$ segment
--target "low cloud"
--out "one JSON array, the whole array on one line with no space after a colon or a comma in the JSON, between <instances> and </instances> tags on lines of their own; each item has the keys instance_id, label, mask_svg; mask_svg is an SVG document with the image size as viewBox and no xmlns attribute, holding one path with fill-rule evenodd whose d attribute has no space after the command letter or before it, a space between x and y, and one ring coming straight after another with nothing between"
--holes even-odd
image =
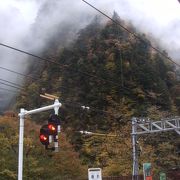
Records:
<instances>
[{"instance_id":1,"label":"low cloud","mask_svg":"<svg viewBox=\"0 0 180 180\"><path fill-rule=\"evenodd\" d=\"M95 15L100 14L81 0L7 0L1 2L0 11L0 26L2 27L0 30L0 42L37 54L39 54L55 34L61 37L61 42L63 46L71 42L76 36L77 32L91 22ZM153 0L149 1L145 0L88 0L88 2L109 15L112 16L114 10L118 13L121 18L132 23L139 31L146 34L156 40L161 48L165 49L175 61L179 62L180 51L180 23L179 25L180 17L180 3L176 0ZM28 56L0 46L0 67L8 68L23 73L27 73L29 62ZM0 72L1 79L5 79L11 81L11 82L22 83L23 79L19 76L1 69ZM3 91L0 91L0 98L1 104L0 109L4 108L11 102L13 95L4 95ZM10 87L0 84L0 87L11 89Z\"/></svg>"}]
</instances>

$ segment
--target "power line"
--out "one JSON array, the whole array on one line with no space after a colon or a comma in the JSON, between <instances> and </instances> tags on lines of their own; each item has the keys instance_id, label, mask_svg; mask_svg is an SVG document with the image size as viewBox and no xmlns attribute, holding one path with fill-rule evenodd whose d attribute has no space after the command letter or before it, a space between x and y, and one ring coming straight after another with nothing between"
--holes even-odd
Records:
<instances>
[{"instance_id":1,"label":"power line","mask_svg":"<svg viewBox=\"0 0 180 180\"><path fill-rule=\"evenodd\" d=\"M68 65L63 65L57 62L44 58L41 57L28 52L23 50L18 49L14 47L1 43L0 44L0 45L13 50L23 53L36 58L46 62L49 62L53 64L57 65L61 68L64 68L69 70L76 71L84 75L98 79L105 82L108 82L117 86L123 89L125 89L129 90L128 88L124 87L122 87L117 83L113 81L99 77L100 76L93 75L89 73L78 70L74 70L74 69L67 66Z\"/></svg>"},{"instance_id":2,"label":"power line","mask_svg":"<svg viewBox=\"0 0 180 180\"><path fill-rule=\"evenodd\" d=\"M11 92L16 94L20 92L19 91L15 91L8 89L0 87L0 90Z\"/></svg>"},{"instance_id":3,"label":"power line","mask_svg":"<svg viewBox=\"0 0 180 180\"><path fill-rule=\"evenodd\" d=\"M41 78L34 77L20 73L16 71L3 67L0 67L0 69L2 69L13 73L16 74L20 75L24 77L30 78L34 80L40 80L41 82ZM23 87L21 85L17 84L14 83L3 79L0 79L1 80L7 82L11 84L18 85L16 86ZM59 88L68 89L67 87L60 86L62 87Z\"/></svg>"},{"instance_id":4,"label":"power line","mask_svg":"<svg viewBox=\"0 0 180 180\"><path fill-rule=\"evenodd\" d=\"M0 82L0 84L1 84L11 87L21 90L24 90L24 88L18 84L2 79L0 79L0 81L5 81L3 82ZM104 110L101 110L97 108L90 107L90 109L89 107L90 111L92 111L100 113L106 114L110 116L115 117L115 115L114 114ZM81 108L82 108L82 104L80 103L74 102L70 102L66 101L62 104L67 105L72 107ZM7 91L15 93L19 93L21 91L15 91L4 88L2 88L0 87L1 90ZM68 89L69 89L69 88L62 86L61 87L61 88ZM6 82L8 83L3 83ZM10 85L11 84L13 85Z\"/></svg>"},{"instance_id":5,"label":"power line","mask_svg":"<svg viewBox=\"0 0 180 180\"><path fill-rule=\"evenodd\" d=\"M103 110L96 108L91 107L90 110L91 111L97 112L100 113L107 114L113 117L115 117L114 114L109 112L105 110ZM62 104L68 105L72 107L77 107L75 108L79 107L78 108L82 106L83 103L72 102L72 101L70 102L66 101ZM5 83L0 82L0 84L4 84L4 85L16 88L21 90L25 89L21 86L18 86L18 84L12 83L12 82L1 79L0 80L2 80L11 84L13 84L17 86L13 86ZM63 86L59 87L61 88L69 90L70 89L69 88ZM74 96L69 97L68 95L68 98L72 98L71 97L73 98ZM6 90L7 89L1 88L2 89ZM77 92L75 89L74 92ZM72 90L74 89L70 88ZM15 92L18 93L18 92L19 91ZM95 97L97 96L92 96Z\"/></svg>"},{"instance_id":6,"label":"power line","mask_svg":"<svg viewBox=\"0 0 180 180\"><path fill-rule=\"evenodd\" d=\"M11 87L18 89L23 90L24 88L18 84L2 79L0 79L0 81L4 81L5 82L0 82L0 84L1 84ZM91 107L90 109L89 107L90 111L92 111L97 112L110 115L110 116L114 117L116 116L112 115L114 114L107 111L98 109L99 108L95 108ZM75 102L71 102L71 103L67 101L66 101L62 104L67 105L73 107L79 108L81 107L82 109L82 104L80 103ZM9 90L5 88L1 88L1 86L0 89L2 89L2 90L11 92L15 93L19 93L21 91L15 91ZM70 88L64 87L60 87L63 88L68 89ZM8 83L3 83L6 82ZM13 85L10 85L11 84Z\"/></svg>"},{"instance_id":7,"label":"power line","mask_svg":"<svg viewBox=\"0 0 180 180\"><path fill-rule=\"evenodd\" d=\"M58 63L54 61L48 60L50 59L43 58L39 56L33 54L23 50L18 49L14 47L1 43L0 44L0 45L13 50L17 51L30 56L40 59L40 60L49 62L54 63L58 65Z\"/></svg>"},{"instance_id":8,"label":"power line","mask_svg":"<svg viewBox=\"0 0 180 180\"><path fill-rule=\"evenodd\" d=\"M24 77L30 78L38 81L42 81L41 78L35 78L31 76L23 74L13 70L7 68L1 67L0 68L1 69L5 70L11 72L12 72L16 74L20 75ZM70 88L70 90L75 92L76 94L78 90L72 89L75 87L66 87L61 85L60 88L61 89L69 90ZM21 85L15 83L2 79L0 79L2 81L4 81L17 86L22 87Z\"/></svg>"},{"instance_id":9,"label":"power line","mask_svg":"<svg viewBox=\"0 0 180 180\"><path fill-rule=\"evenodd\" d=\"M122 25L117 21L112 18L100 10L98 9L97 8L86 1L84 0L82 0L82 1L97 11L106 17L119 26L130 34L134 36L136 38L145 43L146 43L153 49L166 58L171 62L176 65L180 67L180 64L177 63L169 57L167 56L162 52L158 49L151 45L151 43L147 42L140 37L136 34L128 29Z\"/></svg>"},{"instance_id":10,"label":"power line","mask_svg":"<svg viewBox=\"0 0 180 180\"><path fill-rule=\"evenodd\" d=\"M103 110L93 107L88 107L90 106L86 107L85 106L84 111L86 108L86 112L91 112L89 111L93 112L102 113L110 116L116 118L114 114L105 110ZM67 105L74 108L74 107L77 108L82 108L83 110L83 108L82 104L77 102L71 102L73 101L70 102L66 101L61 103L64 105Z\"/></svg>"},{"instance_id":11,"label":"power line","mask_svg":"<svg viewBox=\"0 0 180 180\"><path fill-rule=\"evenodd\" d=\"M0 82L0 84L2 84L6 86L12 87L20 90L23 90L25 88L15 86L2 82Z\"/></svg>"},{"instance_id":12,"label":"power line","mask_svg":"<svg viewBox=\"0 0 180 180\"><path fill-rule=\"evenodd\" d=\"M0 43L0 45L20 52L36 58L40 59L40 60L49 62L57 65L68 69L71 70L73 69L71 68L70 68L66 65L62 65L54 61L44 58L41 57L33 54L26 51L21 50L7 45L5 44ZM134 36L144 42L146 42L138 36L134 33L133 33L119 23L108 16L90 4L83 0L86 3L95 9L108 18L125 30L127 31ZM88 75L88 76L100 79L106 82L110 82L117 85L120 87L124 89L124 88L129 90L129 88L119 86L116 82L108 80L106 80L97 76L84 72L80 71L77 72L79 72L85 74L83 75ZM171 59L168 58L170 57L165 56L162 52L155 48L150 44L149 44L151 47L161 54L167 58L172 62L178 66L180 66L180 65L176 63ZM106 111L99 110L102 112L106 112L107 113ZM14 70L9 72L15 72ZM21 74L16 72L16 73L20 75L20 74L23 75ZM7 68L3 68L1 69L5 69ZM26 76L26 77L30 77L28 76ZM66 87L61 87L64 88ZM26 75L24 75L22 76L24 76ZM3 84L2 82L1 84Z\"/></svg>"},{"instance_id":13,"label":"power line","mask_svg":"<svg viewBox=\"0 0 180 180\"><path fill-rule=\"evenodd\" d=\"M92 111L94 112L106 114L110 116L115 118L115 115L114 114L104 110L101 110L97 108L90 107L88 111ZM82 108L82 104L75 102L71 102L71 103L67 101L63 102L63 105L67 105L72 107L81 108ZM8 84L1 82L0 83L1 84L11 87L21 90L23 90L25 89L20 86L19 87ZM7 91L15 93L19 93L19 91L15 91L4 88L2 88L0 87L1 90ZM8 83L16 84L15 83L9 82L8 80ZM68 89L67 87L66 89Z\"/></svg>"},{"instance_id":14,"label":"power line","mask_svg":"<svg viewBox=\"0 0 180 180\"><path fill-rule=\"evenodd\" d=\"M25 77L32 78L34 77L30 76L17 72L7 68L1 67L0 66L1 69L6 70L10 72L12 72L16 74L18 74ZM75 93L77 93L78 90L73 89L73 87L66 87L61 85L60 88L61 89L69 90L69 89ZM20 88L24 88L18 84L12 82L2 79L0 79L2 81L7 82ZM33 79L41 81L41 78L35 78ZM101 112L108 113L106 111L99 110L99 112ZM7 85L9 84L4 84ZM94 95L93 97L95 97ZM96 109L95 107L94 109ZM92 111L92 108L91 109Z\"/></svg>"},{"instance_id":15,"label":"power line","mask_svg":"<svg viewBox=\"0 0 180 180\"><path fill-rule=\"evenodd\" d=\"M12 49L19 52L24 53L33 57L40 59L40 60L49 62L57 65L61 68L62 68L62 66L67 69L71 70L75 70L71 68L66 65L62 65L54 61L44 58L41 57L25 51L15 48L5 44L0 43L0 45L6 47L10 49ZM113 81L107 80L106 78L106 80L100 77L84 72L78 70L76 71L82 74L86 75L90 77L94 77L93 78L101 80L105 82L108 82L117 86L118 87L123 88L120 90L126 90L130 91L130 89L124 86L123 87L117 83ZM13 72L24 76L27 77L27 76L20 73L18 73L14 71ZM69 88L61 86L61 88L65 89L69 89ZM41 80L40 78L36 78L37 81L38 79ZM3 68L4 70L8 68ZM28 77L30 77L29 75Z\"/></svg>"},{"instance_id":16,"label":"power line","mask_svg":"<svg viewBox=\"0 0 180 180\"><path fill-rule=\"evenodd\" d=\"M52 63L57 65L60 66L61 69L63 67L70 70L75 70L71 68L66 65L63 65L54 61L50 60L46 58L43 58L39 56L33 54L23 50L18 49L14 47L1 43L0 44L0 45L10 49L12 49L14 50L28 55L39 59L40 60ZM102 14L115 23L128 32L137 38L144 42L144 40L142 39L134 33L130 31L125 27L121 25L121 24L110 17L101 11L90 4L84 0L81 0ZM84 72L77 70L79 72L85 75L92 77L97 78L106 82L109 82L118 86L119 87L121 87L123 89L130 90L129 88L123 87L116 83L116 82L109 80L106 79L106 80L100 77L90 74L86 72ZM27 77L29 77L33 79L36 79L37 81L37 78L33 78L32 76L24 75L24 74L13 71L6 68L0 67L0 68L8 71L11 72ZM149 44L151 47L167 58L172 62L178 66L180 66L180 65L175 62L171 59L168 58L170 57L165 56L162 52L155 48L150 44ZM63 88L65 88L64 86Z\"/></svg>"},{"instance_id":17,"label":"power line","mask_svg":"<svg viewBox=\"0 0 180 180\"><path fill-rule=\"evenodd\" d=\"M12 84L18 87L23 88L21 85L11 82L7 80L1 79L0 77L0 81L2 81L6 82L10 84Z\"/></svg>"},{"instance_id":18,"label":"power line","mask_svg":"<svg viewBox=\"0 0 180 180\"><path fill-rule=\"evenodd\" d=\"M37 80L37 78L27 75L23 74L13 70L3 67L0 66L0 70L1 69L17 74L23 76L23 77L27 77L32 79Z\"/></svg>"},{"instance_id":19,"label":"power line","mask_svg":"<svg viewBox=\"0 0 180 180\"><path fill-rule=\"evenodd\" d=\"M16 74L20 75L24 77L30 78L34 80L38 80L41 81L41 78L35 78L31 76L23 74L13 70L7 68L1 67L0 68L1 69L5 70L11 72L12 72ZM19 86L20 88L24 88L20 85L3 79L0 79L2 81L7 82L14 85ZM62 86L61 85L60 89L63 88L61 89L69 90L69 88ZM70 89L73 90L72 86ZM77 92L75 89L74 92Z\"/></svg>"}]
</instances>

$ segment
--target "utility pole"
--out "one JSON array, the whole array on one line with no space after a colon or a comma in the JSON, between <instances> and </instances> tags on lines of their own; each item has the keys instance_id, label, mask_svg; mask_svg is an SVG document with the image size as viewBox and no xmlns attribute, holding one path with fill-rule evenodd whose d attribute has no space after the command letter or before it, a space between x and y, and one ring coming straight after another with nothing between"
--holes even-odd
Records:
<instances>
[{"instance_id":1,"label":"utility pole","mask_svg":"<svg viewBox=\"0 0 180 180\"><path fill-rule=\"evenodd\" d=\"M133 173L132 180L138 180L138 162L137 147L137 135L136 133L137 129L136 118L133 117L132 120L132 139L133 155Z\"/></svg>"},{"instance_id":2,"label":"utility pole","mask_svg":"<svg viewBox=\"0 0 180 180\"><path fill-rule=\"evenodd\" d=\"M61 107L62 104L57 100L59 99L55 99L54 104L52 105L47 106L40 108L28 111L22 108L21 110L20 108L20 112L19 115L20 119L19 136L19 148L18 165L18 180L22 180L23 174L23 145L24 129L24 124L25 116L27 115L34 114L45 111L52 109L54 109L56 115L58 113L59 107ZM58 146L56 142L56 147L58 147Z\"/></svg>"}]
</instances>

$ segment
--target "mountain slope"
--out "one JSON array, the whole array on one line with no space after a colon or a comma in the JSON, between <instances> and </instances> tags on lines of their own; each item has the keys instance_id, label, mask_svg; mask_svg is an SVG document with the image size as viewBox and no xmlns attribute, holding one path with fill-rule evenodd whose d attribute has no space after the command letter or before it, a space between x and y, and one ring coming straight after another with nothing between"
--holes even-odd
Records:
<instances>
[{"instance_id":1,"label":"mountain slope","mask_svg":"<svg viewBox=\"0 0 180 180\"><path fill-rule=\"evenodd\" d=\"M26 92L29 96L20 95L17 100L17 107L33 108L48 103L39 98L39 93L45 92L58 95L63 106L60 110L60 115L63 127L74 145L76 150L80 152L80 156L84 163L90 166L99 166L103 168L107 174L131 174L131 140L130 142L131 125L129 122L132 116L147 116L154 119L158 119L172 115L178 115L179 111L179 76L174 65L149 47L149 41L145 35L139 35L142 40L136 39L116 25L109 22L105 25L101 24L96 17L93 22L84 29L80 31L77 40L67 48L61 49L58 48L58 37L55 38L57 46L50 44L44 53L45 57L50 59L56 56L56 61L60 65L46 62L42 68L41 80L33 82L27 81ZM157 169L163 168L167 169L178 165L178 151L179 141L176 134L168 133L156 138L151 137L151 141L148 141L149 136L144 138L141 143L144 148L144 153L141 160L152 161ZM88 138L80 136L75 132L79 130L85 130L122 135L114 140L94 137ZM168 149L172 151L172 156L162 155L162 146ZM113 17L134 31L133 27L126 25L115 12ZM43 122L47 117L47 113L38 115L38 119ZM161 141L161 136L165 137L161 146L156 146L157 141ZM90 110L82 110L81 105L89 106ZM112 164L118 158L118 166ZM159 153L161 154L162 162L158 160ZM173 143L170 136L176 139ZM113 172L113 167L117 167Z\"/></svg>"}]
</instances>

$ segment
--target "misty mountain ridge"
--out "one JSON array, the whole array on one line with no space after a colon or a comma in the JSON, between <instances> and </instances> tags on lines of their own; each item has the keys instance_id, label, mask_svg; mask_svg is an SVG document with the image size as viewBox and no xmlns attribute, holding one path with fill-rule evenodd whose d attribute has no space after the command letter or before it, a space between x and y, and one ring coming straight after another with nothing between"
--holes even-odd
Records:
<instances>
[{"instance_id":1,"label":"misty mountain ridge","mask_svg":"<svg viewBox=\"0 0 180 180\"><path fill-rule=\"evenodd\" d=\"M36 67L36 63L32 65L30 72L38 73L41 77L41 81L38 81L39 84L33 82L39 93L42 88L46 89L47 92L61 95L62 100L70 99L73 93L70 89L77 90L76 95L72 97L79 103L85 103L89 105L93 104L100 108L108 110L108 103L107 96L118 102L125 101L130 102L131 106L136 102L137 115L143 115L147 108L152 106L156 106L161 109L171 111L173 106L179 108L179 78L179 73L174 64L170 62L163 56L159 54L149 46L150 42L145 35L138 34L140 38L139 40L109 20L106 24L97 15L92 22L85 28L79 31L76 40L67 47L62 48L62 36L65 32L56 33L51 39L42 53L42 56L54 60L62 66L59 67L48 62L43 65L38 65L38 70ZM132 25L121 20L117 13L114 11L113 19L120 22L124 26L127 28L134 33L135 29ZM34 107L35 103L26 103L25 107ZM137 110L138 107L144 109L142 110ZM167 53L164 50L164 53L167 57ZM98 102L94 104L94 100ZM98 100L94 99L98 97Z\"/></svg>"},{"instance_id":2,"label":"misty mountain ridge","mask_svg":"<svg viewBox=\"0 0 180 180\"><path fill-rule=\"evenodd\" d=\"M104 174L108 176L127 175L131 174L132 161L131 136L131 125L130 121L133 116L139 117L144 116L157 120L163 117L167 117L179 115L180 111L180 84L179 79L180 73L172 63L163 56L159 54L149 46L150 42L146 35L138 33L131 24L121 20L116 12L112 18L118 21L131 31L135 32L139 34L140 39L136 38L115 24L110 21L105 23L97 15L92 22L84 28L79 31L73 42L62 47L62 31L55 33L45 46L46 48L41 52L41 56L50 60L55 61L55 63L46 62L42 63L35 61L30 67L29 74L39 78L35 80L27 78L24 84L24 88L18 96L15 106L18 112L20 107L29 110L51 104L51 102L41 98L39 94L48 93L58 96L62 106L59 111L62 130L69 142L73 145L72 149L78 152L77 163L89 167L101 167ZM150 161L157 172L179 166L179 142L177 136L174 132L169 132L151 136L146 136L139 140L143 150L139 158L139 164ZM85 137L78 134L78 130L84 130L108 134L118 134L117 138L99 137ZM51 112L46 112L31 116L31 122L34 121L36 125L45 123ZM59 161L54 161L54 157L58 159L62 156L56 156L48 157L52 164L55 162L60 165ZM33 158L39 162L46 162L41 160L41 157L34 152ZM56 174L66 173L62 169L68 167L65 162L65 166L59 168ZM90 107L90 110L82 110L81 105ZM38 145L34 147L42 151L40 145ZM87 168L85 168L82 173L86 174ZM68 171L68 175L75 172ZM66 159L69 164L69 155ZM35 129L39 132L39 126ZM53 174L49 172L49 177ZM33 134L34 139L37 135ZM162 52L167 55L166 51ZM43 158L47 158L46 154ZM81 166L78 166L79 171Z\"/></svg>"}]
</instances>

